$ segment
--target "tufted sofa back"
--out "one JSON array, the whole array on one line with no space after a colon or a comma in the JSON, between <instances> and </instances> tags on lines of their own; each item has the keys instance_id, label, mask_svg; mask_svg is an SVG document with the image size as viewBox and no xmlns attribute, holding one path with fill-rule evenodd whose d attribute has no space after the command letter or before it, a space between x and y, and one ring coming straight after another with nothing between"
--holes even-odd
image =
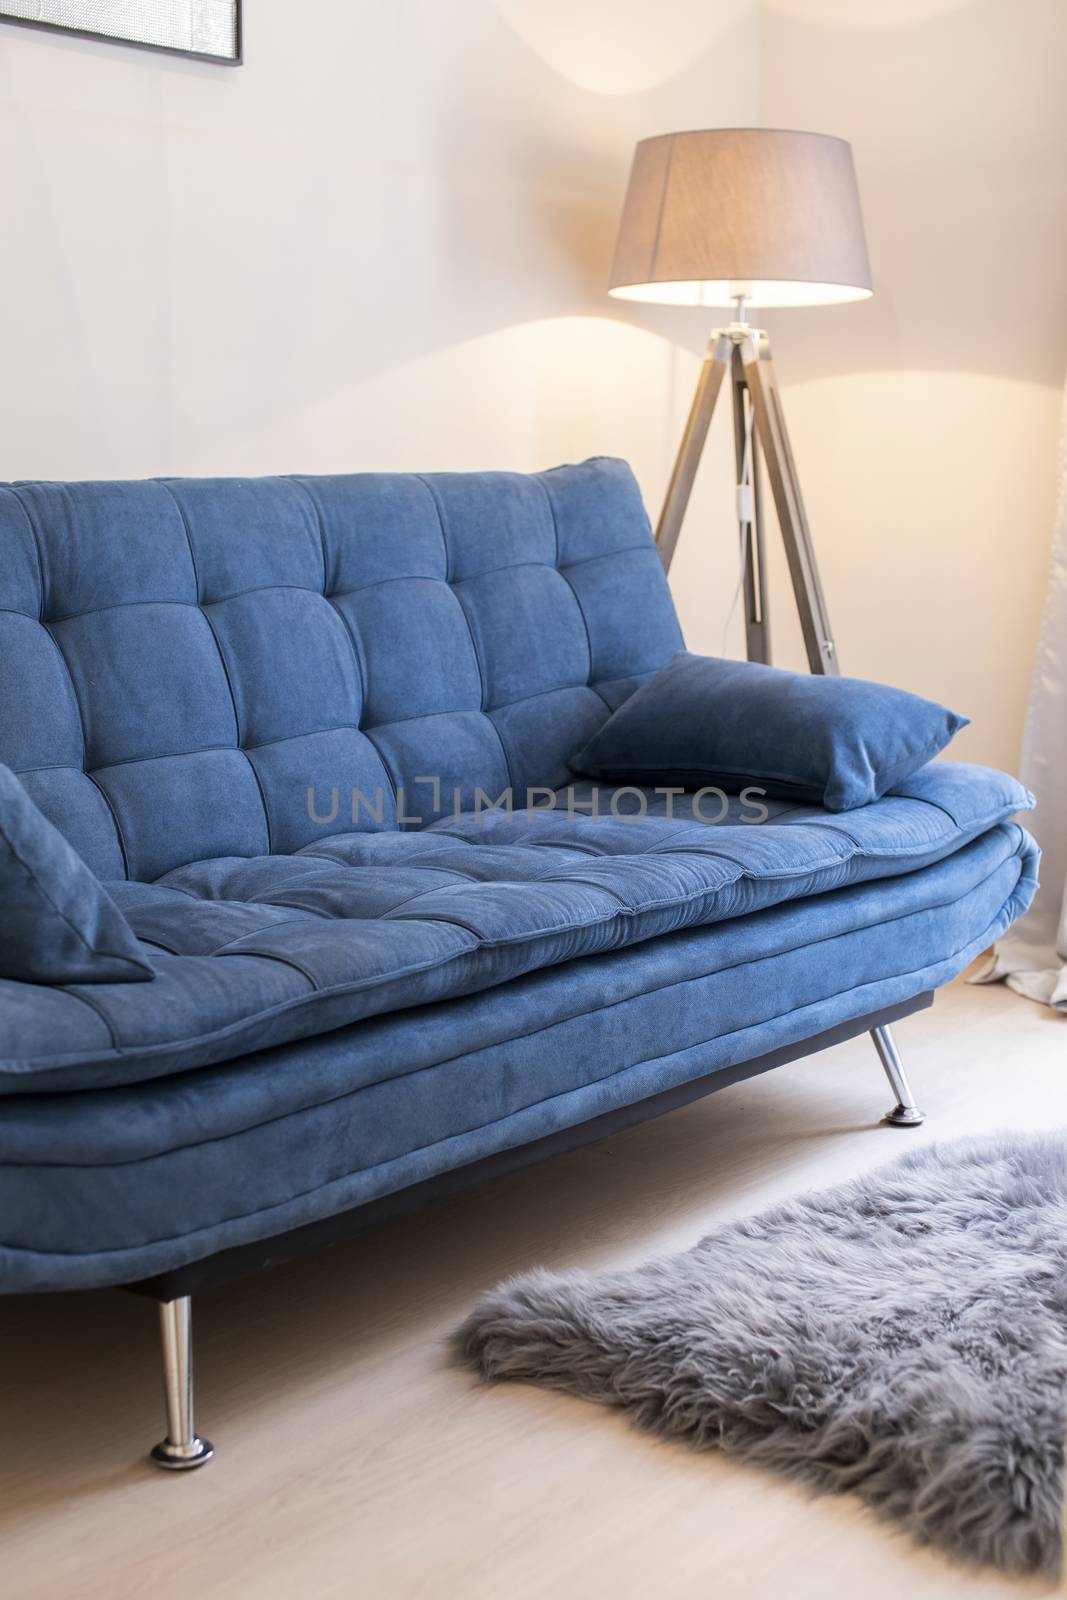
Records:
<instances>
[{"instance_id":1,"label":"tufted sofa back","mask_svg":"<svg viewBox=\"0 0 1067 1600\"><path fill-rule=\"evenodd\" d=\"M680 632L635 481L624 462L597 459L531 477L507 473L19 484L0 487L0 756L100 876L151 879L193 859L292 851L326 834L426 821L475 796L566 783L568 760L629 691L680 647Z\"/></svg>"}]
</instances>

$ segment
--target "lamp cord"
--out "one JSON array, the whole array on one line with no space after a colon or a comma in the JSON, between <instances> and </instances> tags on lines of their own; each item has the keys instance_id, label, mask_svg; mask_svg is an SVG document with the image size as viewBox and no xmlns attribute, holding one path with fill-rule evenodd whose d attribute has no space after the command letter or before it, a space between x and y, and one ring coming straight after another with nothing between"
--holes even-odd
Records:
<instances>
[{"instance_id":1,"label":"lamp cord","mask_svg":"<svg viewBox=\"0 0 1067 1600\"><path fill-rule=\"evenodd\" d=\"M736 487L738 526L738 542L739 574L729 609L723 627L720 649L720 656L726 656L729 633L744 585L745 574L747 538L752 522L752 437L753 417L751 405L746 400L745 409L745 432L740 481Z\"/></svg>"}]
</instances>

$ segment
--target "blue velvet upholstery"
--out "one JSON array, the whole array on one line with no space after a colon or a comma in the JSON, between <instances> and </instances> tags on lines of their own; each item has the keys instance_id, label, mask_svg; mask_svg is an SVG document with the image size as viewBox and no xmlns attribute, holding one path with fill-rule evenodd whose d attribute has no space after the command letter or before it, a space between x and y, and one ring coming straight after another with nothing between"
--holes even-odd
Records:
<instances>
[{"instance_id":1,"label":"blue velvet upholstery","mask_svg":"<svg viewBox=\"0 0 1067 1600\"><path fill-rule=\"evenodd\" d=\"M37 991L0 983L0 1094L35 1088L96 1087L185 1071L367 1017L496 986L539 967L742 916L779 903L929 866L1028 805L1028 795L1013 779L985 770L940 763L923 770L899 795L841 819L810 808L780 808L763 825L629 814L607 794L597 818L560 807L526 814L466 813L418 831L333 834L291 856L226 857L179 867L153 884L117 881L110 888L157 970L151 990L119 983L84 994L77 986Z\"/></svg>"},{"instance_id":2,"label":"blue velvet upholstery","mask_svg":"<svg viewBox=\"0 0 1067 1600\"><path fill-rule=\"evenodd\" d=\"M692 797L568 784L568 760L682 644L667 586L633 478L621 462L598 460L531 477L503 474L15 485L0 489L0 758L106 887L154 982L0 982L0 1291L116 1283L309 1221L907 998L947 980L1027 906L1034 890L1036 847L1011 818L1030 798L1004 775L944 762L921 768L879 802L846 815L770 800L762 822L735 801L718 813Z\"/></svg>"},{"instance_id":3,"label":"blue velvet upholstery","mask_svg":"<svg viewBox=\"0 0 1067 1600\"><path fill-rule=\"evenodd\" d=\"M756 785L763 794L816 804L838 813L869 804L938 755L969 719L940 705L892 687L853 678L800 674L755 663L697 656L683 651L631 695L572 760L574 769L595 779L642 785L716 786L734 794Z\"/></svg>"},{"instance_id":4,"label":"blue velvet upholstery","mask_svg":"<svg viewBox=\"0 0 1067 1600\"><path fill-rule=\"evenodd\" d=\"M0 979L35 984L135 983L153 977L152 965L120 911L64 838L41 813L8 767L0 765Z\"/></svg>"},{"instance_id":5,"label":"blue velvet upholstery","mask_svg":"<svg viewBox=\"0 0 1067 1600\"><path fill-rule=\"evenodd\" d=\"M1029 903L1034 889L1034 846L1016 825L1005 822L932 866L887 880L863 883L535 972L481 993L373 1019L186 1075L128 1087L7 1097L0 1123L0 1289L70 1289L124 1282L301 1225L790 1043L948 981L994 940ZM880 1104L872 1057L872 1110Z\"/></svg>"},{"instance_id":6,"label":"blue velvet upholstery","mask_svg":"<svg viewBox=\"0 0 1067 1600\"><path fill-rule=\"evenodd\" d=\"M636 484L622 462L600 460L531 477L496 474L12 485L0 493L0 755L99 877L150 880L194 859L293 851L322 837L323 827L308 818L308 787L321 816L341 797L333 832L352 832L351 791L364 795L355 827L393 829L399 815L425 822L484 791L565 783L569 757L607 716L619 694L669 659L682 640ZM415 780L426 774L441 779L439 807L432 786Z\"/></svg>"}]
</instances>

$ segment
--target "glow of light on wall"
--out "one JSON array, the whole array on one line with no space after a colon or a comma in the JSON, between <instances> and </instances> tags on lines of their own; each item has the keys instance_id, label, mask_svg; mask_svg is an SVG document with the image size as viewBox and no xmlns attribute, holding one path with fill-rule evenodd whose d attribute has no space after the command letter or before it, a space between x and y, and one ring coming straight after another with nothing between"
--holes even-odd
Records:
<instances>
[{"instance_id":1,"label":"glow of light on wall","mask_svg":"<svg viewBox=\"0 0 1067 1600\"><path fill-rule=\"evenodd\" d=\"M681 72L745 17L755 17L757 0L605 0L492 0L522 40L560 76L593 93L622 96L645 92Z\"/></svg>"},{"instance_id":2,"label":"glow of light on wall","mask_svg":"<svg viewBox=\"0 0 1067 1600\"><path fill-rule=\"evenodd\" d=\"M763 0L764 10L818 25L857 30L877 28L896 29L921 23L955 11L966 9L974 0Z\"/></svg>"}]
</instances>

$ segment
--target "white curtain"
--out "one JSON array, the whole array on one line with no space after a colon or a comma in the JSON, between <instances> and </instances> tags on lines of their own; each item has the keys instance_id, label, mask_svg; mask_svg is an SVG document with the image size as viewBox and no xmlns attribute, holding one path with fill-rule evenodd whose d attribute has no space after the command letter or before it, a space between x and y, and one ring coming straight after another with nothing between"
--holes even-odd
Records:
<instances>
[{"instance_id":1,"label":"white curtain","mask_svg":"<svg viewBox=\"0 0 1067 1600\"><path fill-rule=\"evenodd\" d=\"M1067 1013L1067 407L1065 403L1058 464L1057 503L1049 589L1039 642L1023 746L1021 778L1037 796L1037 809L1026 822L1042 847L1041 887L1031 910L996 948L986 968L975 976L976 983L1003 979L1017 992Z\"/></svg>"}]
</instances>

